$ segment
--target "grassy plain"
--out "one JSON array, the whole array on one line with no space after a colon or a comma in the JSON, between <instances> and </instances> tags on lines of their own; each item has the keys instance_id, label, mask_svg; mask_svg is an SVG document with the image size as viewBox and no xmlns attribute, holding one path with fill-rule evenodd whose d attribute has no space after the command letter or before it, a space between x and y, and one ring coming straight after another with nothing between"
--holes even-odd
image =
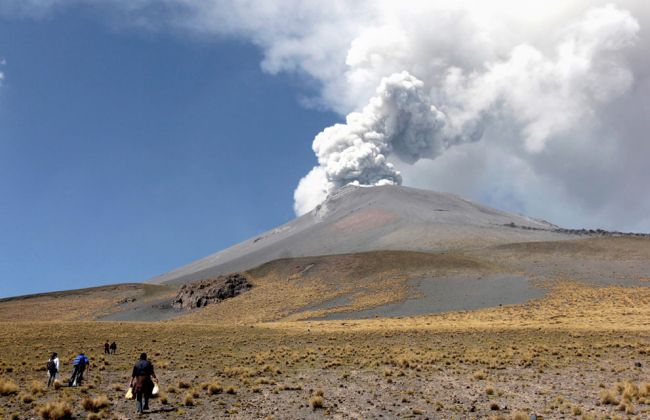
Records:
<instances>
[{"instance_id":1,"label":"grassy plain","mask_svg":"<svg viewBox=\"0 0 650 420\"><path fill-rule=\"evenodd\" d=\"M650 418L650 290L647 286L650 241L606 238L580 243L522 245L436 256L387 254L374 262L375 272L350 256L331 257L327 265L323 259L276 262L253 271L256 287L245 295L168 322L141 323L64 320L44 321L43 304L31 305L29 299L13 300L0 305L0 415L9 418L51 418L57 413L78 418L133 418L135 406L124 398L132 364L142 350L150 355L161 381L162 397L152 402L151 418L478 418L527 419L532 412L540 418L576 418L583 419ZM296 310L342 293L366 288L374 305L382 295L394 300L403 278L427 272L432 275L471 271L490 272L504 270L527 273L549 290L545 297L517 305L415 317L341 321L299 321ZM70 372L70 361L80 349L89 353L92 363L86 386L45 389L45 363L51 350L60 353L65 380ZM627 287L587 282L596 276L632 281ZM118 355L103 355L102 344L106 339L118 342ZM57 298L67 306L67 296Z\"/></svg>"}]
</instances>

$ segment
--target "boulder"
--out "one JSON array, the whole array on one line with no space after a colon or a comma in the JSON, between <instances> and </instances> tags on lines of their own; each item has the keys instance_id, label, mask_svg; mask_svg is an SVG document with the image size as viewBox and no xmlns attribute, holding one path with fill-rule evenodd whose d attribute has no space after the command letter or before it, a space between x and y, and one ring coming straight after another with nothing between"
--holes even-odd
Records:
<instances>
[{"instance_id":1,"label":"boulder","mask_svg":"<svg viewBox=\"0 0 650 420\"><path fill-rule=\"evenodd\" d=\"M178 309L191 309L203 307L213 303L217 303L236 296L251 289L252 285L245 276L237 273L224 276L220 276L215 279L208 279L190 283L183 285L174 299L172 303L172 307Z\"/></svg>"}]
</instances>

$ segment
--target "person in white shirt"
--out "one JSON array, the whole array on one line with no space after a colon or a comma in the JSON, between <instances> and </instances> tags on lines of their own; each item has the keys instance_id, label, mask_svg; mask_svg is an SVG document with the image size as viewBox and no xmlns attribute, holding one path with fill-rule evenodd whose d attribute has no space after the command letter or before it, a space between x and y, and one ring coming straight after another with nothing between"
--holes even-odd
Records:
<instances>
[{"instance_id":1,"label":"person in white shirt","mask_svg":"<svg viewBox=\"0 0 650 420\"><path fill-rule=\"evenodd\" d=\"M48 387L53 384L57 377L58 373L60 369L60 361L56 352L53 352L50 358L47 363L47 369L49 377L48 380Z\"/></svg>"}]
</instances>

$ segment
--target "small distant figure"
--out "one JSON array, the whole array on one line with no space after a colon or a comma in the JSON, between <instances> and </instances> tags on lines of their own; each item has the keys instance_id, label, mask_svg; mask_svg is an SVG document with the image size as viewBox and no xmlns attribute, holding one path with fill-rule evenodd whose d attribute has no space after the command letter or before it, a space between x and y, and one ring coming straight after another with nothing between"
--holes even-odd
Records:
<instances>
[{"instance_id":1,"label":"small distant figure","mask_svg":"<svg viewBox=\"0 0 650 420\"><path fill-rule=\"evenodd\" d=\"M110 353L112 354L116 354L117 346L116 342L114 340L110 345Z\"/></svg>"},{"instance_id":2,"label":"small distant figure","mask_svg":"<svg viewBox=\"0 0 650 420\"><path fill-rule=\"evenodd\" d=\"M149 410L148 403L154 388L154 383L152 378L157 381L153 365L147 358L147 353L142 353L133 368L132 377L130 386L133 387L133 391L135 395L136 403L136 410L137 414L142 414L144 410Z\"/></svg>"},{"instance_id":3,"label":"small distant figure","mask_svg":"<svg viewBox=\"0 0 650 420\"><path fill-rule=\"evenodd\" d=\"M104 352L105 354L109 354L110 352L110 347L109 342L107 339L106 342L104 344Z\"/></svg>"},{"instance_id":4,"label":"small distant figure","mask_svg":"<svg viewBox=\"0 0 650 420\"><path fill-rule=\"evenodd\" d=\"M48 374L48 381L47 386L48 388L53 384L57 377L60 367L60 361L56 352L53 352L49 360L48 361L46 366Z\"/></svg>"},{"instance_id":5,"label":"small distant figure","mask_svg":"<svg viewBox=\"0 0 650 420\"><path fill-rule=\"evenodd\" d=\"M74 367L72 375L69 381L69 386L81 386L84 379L84 373L86 369L90 370L90 363L88 358L82 351L73 361L73 367Z\"/></svg>"}]
</instances>

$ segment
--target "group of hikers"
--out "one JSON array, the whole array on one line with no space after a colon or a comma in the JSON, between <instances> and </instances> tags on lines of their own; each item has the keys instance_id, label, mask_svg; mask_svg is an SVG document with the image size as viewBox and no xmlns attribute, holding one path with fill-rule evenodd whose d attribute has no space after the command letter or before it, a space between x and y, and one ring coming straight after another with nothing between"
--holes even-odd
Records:
<instances>
[{"instance_id":1,"label":"group of hikers","mask_svg":"<svg viewBox=\"0 0 650 420\"><path fill-rule=\"evenodd\" d=\"M158 380L155 373L153 364L148 360L146 353L141 353L139 358L133 368L127 398L136 400L136 413L140 414L149 409L149 399L156 394L155 389ZM84 378L84 372L90 369L90 359L82 352L73 359L73 371L67 385L71 387L81 385ZM54 383L60 371L60 360L57 353L53 352L47 363L48 379L48 388ZM117 346L114 341L109 347L110 354L115 354ZM105 351L108 344L108 340L105 346Z\"/></svg>"},{"instance_id":2,"label":"group of hikers","mask_svg":"<svg viewBox=\"0 0 650 420\"><path fill-rule=\"evenodd\" d=\"M117 345L115 341L113 341L109 346L109 343L107 339L104 345L104 353L107 354L116 354L117 349Z\"/></svg>"},{"instance_id":3,"label":"group of hikers","mask_svg":"<svg viewBox=\"0 0 650 420\"><path fill-rule=\"evenodd\" d=\"M82 352L74 358L72 363L73 367L73 371L68 383L69 386L80 386L84 378L83 376L85 371L90 368L90 362L88 357ZM52 386L59 376L60 368L60 360L57 353L53 352L48 361L46 367L48 375L48 387Z\"/></svg>"}]
</instances>

